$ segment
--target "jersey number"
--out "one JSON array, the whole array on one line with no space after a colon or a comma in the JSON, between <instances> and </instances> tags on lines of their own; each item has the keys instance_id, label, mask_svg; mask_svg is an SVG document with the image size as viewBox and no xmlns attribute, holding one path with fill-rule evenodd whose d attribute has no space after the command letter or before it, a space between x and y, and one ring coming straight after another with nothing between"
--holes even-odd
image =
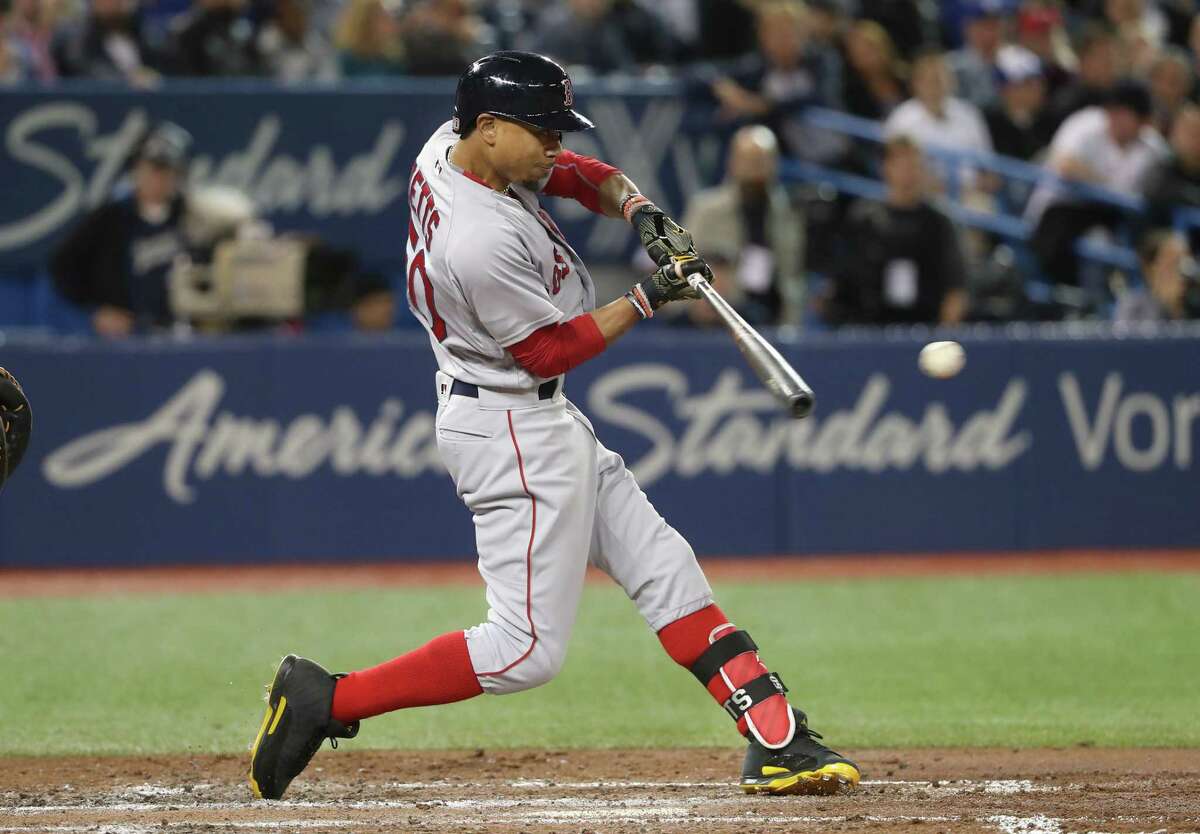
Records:
<instances>
[{"instance_id":1,"label":"jersey number","mask_svg":"<svg viewBox=\"0 0 1200 834\"><path fill-rule=\"evenodd\" d=\"M411 303L415 311L417 305L415 287L415 276L419 272L424 288L424 295L431 322L430 327L437 341L444 341L447 335L447 331L445 323L436 310L433 287L428 277L425 266L425 251L422 249L415 252L411 258L408 270L408 290Z\"/></svg>"}]
</instances>

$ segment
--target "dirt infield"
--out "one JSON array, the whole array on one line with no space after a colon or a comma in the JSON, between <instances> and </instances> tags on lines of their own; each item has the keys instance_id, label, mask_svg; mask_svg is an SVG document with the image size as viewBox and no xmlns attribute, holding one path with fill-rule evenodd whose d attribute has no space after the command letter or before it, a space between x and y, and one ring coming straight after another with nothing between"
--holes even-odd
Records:
<instances>
[{"instance_id":1,"label":"dirt infield","mask_svg":"<svg viewBox=\"0 0 1200 834\"><path fill-rule=\"evenodd\" d=\"M747 797L732 786L740 758L736 750L600 751L331 752L326 747L281 802L251 802L247 794L244 757L9 758L0 760L0 832L95 832L129 834L154 831L521 832L736 832L742 834L794 831L1032 834L1079 832L1200 832L1200 751L1091 749L854 751L865 772L864 784L852 794L833 797Z\"/></svg>"},{"instance_id":2,"label":"dirt infield","mask_svg":"<svg viewBox=\"0 0 1200 834\"><path fill-rule=\"evenodd\" d=\"M0 569L0 597L65 596L119 593L167 593L288 590L460 584L481 585L473 560L448 563L294 564L265 566L161 567L82 569ZM839 579L908 576L951 576L1055 574L1143 571L1200 572L1200 550L1122 550L964 554L865 556L790 556L743 558L703 558L702 565L710 579L732 581L773 581L807 579ZM598 570L589 570L589 581L609 581Z\"/></svg>"}]
</instances>

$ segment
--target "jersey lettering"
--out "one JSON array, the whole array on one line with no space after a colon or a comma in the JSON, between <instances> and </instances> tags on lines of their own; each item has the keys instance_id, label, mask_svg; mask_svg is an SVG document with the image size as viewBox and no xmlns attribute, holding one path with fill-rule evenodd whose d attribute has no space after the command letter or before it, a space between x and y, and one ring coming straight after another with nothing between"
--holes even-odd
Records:
<instances>
[{"instance_id":1,"label":"jersey lettering","mask_svg":"<svg viewBox=\"0 0 1200 834\"><path fill-rule=\"evenodd\" d=\"M563 281L570 273L570 264L564 259L557 246L554 246L554 255L555 265L553 269L552 280L552 284L550 290L552 295L556 295L560 292Z\"/></svg>"},{"instance_id":2,"label":"jersey lettering","mask_svg":"<svg viewBox=\"0 0 1200 834\"><path fill-rule=\"evenodd\" d=\"M418 222L423 233L425 249L429 247L433 232L440 223L440 216L433 200L431 188L419 168L415 168L411 179L409 193L410 216Z\"/></svg>"},{"instance_id":3,"label":"jersey lettering","mask_svg":"<svg viewBox=\"0 0 1200 834\"><path fill-rule=\"evenodd\" d=\"M414 163L409 191L410 222L408 235L410 252L407 279L410 304L415 312L419 309L415 283L417 273L421 277L426 310L428 314L430 329L437 341L444 341L447 336L446 324L437 311L433 287L426 270L425 256L434 232L440 224L440 216L433 201L432 190L419 168ZM417 235L419 222L423 240Z\"/></svg>"},{"instance_id":4,"label":"jersey lettering","mask_svg":"<svg viewBox=\"0 0 1200 834\"><path fill-rule=\"evenodd\" d=\"M447 335L447 329L444 321L437 312L432 285L428 277L425 265L425 250L420 250L411 258L408 274L408 288L410 301L415 311L417 308L415 286L415 276L419 271L424 287L424 295L430 318L431 330L438 341L444 341Z\"/></svg>"}]
</instances>

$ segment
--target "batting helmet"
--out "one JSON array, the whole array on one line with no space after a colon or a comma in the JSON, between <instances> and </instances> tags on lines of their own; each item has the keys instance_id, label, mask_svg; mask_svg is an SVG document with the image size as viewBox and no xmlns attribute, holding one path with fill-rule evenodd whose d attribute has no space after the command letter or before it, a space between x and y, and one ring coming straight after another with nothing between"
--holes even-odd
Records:
<instances>
[{"instance_id":1,"label":"batting helmet","mask_svg":"<svg viewBox=\"0 0 1200 834\"><path fill-rule=\"evenodd\" d=\"M454 111L453 130L463 136L471 132L479 114L488 113L541 128L562 131L575 131L594 128L591 121L573 109L574 99L571 81L565 70L553 60L539 54L517 51L500 51L476 60L460 77L457 88Z\"/></svg>"}]
</instances>

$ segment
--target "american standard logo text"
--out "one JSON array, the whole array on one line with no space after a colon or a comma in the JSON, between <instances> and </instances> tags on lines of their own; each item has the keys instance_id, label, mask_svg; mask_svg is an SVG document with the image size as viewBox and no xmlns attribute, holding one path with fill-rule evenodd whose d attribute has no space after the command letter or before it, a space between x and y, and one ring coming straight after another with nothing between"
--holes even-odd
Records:
<instances>
[{"instance_id":1,"label":"american standard logo text","mask_svg":"<svg viewBox=\"0 0 1200 834\"><path fill-rule=\"evenodd\" d=\"M250 196L263 214L306 211L316 217L378 214L405 192L404 170L398 176L388 177L404 138L404 126L394 120L383 123L374 137L363 136L361 151L338 164L329 145L313 144L302 159L282 152L276 147L284 127L279 115L269 113L262 115L240 149L220 157L198 154L192 161L188 177L193 185L221 185L236 188ZM96 111L80 103L61 102L31 107L12 119L4 131L4 150L17 164L38 172L27 177L48 177L58 185L53 198L16 219L0 224L0 251L15 249L38 242L82 212L105 201L150 120L140 108L130 111L113 133L100 134ZM73 135L91 164L88 171L50 139L63 136L63 130Z\"/></svg>"},{"instance_id":2,"label":"american standard logo text","mask_svg":"<svg viewBox=\"0 0 1200 834\"><path fill-rule=\"evenodd\" d=\"M194 481L207 481L216 475L305 478L326 464L337 476L357 475L415 477L427 471L443 469L435 444L433 414L417 411L404 420L404 405L397 400L385 399L374 418L365 424L349 406L334 407L328 416L308 413L298 415L285 424L279 419L239 416L227 411L216 413L226 388L223 378L212 370L201 371L147 419L99 430L72 441L47 456L42 469L49 482L60 487L84 487L108 477L162 444L167 447L162 486L169 497L182 504L195 500Z\"/></svg>"},{"instance_id":3,"label":"american standard logo text","mask_svg":"<svg viewBox=\"0 0 1200 834\"><path fill-rule=\"evenodd\" d=\"M641 455L631 465L644 486L671 474L684 478L746 470L766 473L780 465L821 473L842 469L875 472L920 468L932 473L1003 469L1031 447L1031 433L1014 428L1026 397L1026 384L1017 378L1009 382L992 408L982 408L956 423L939 403L929 403L917 419L886 409L891 386L884 375L870 376L852 407L798 422L782 416L770 395L755 386L747 389L738 370L722 370L707 391L691 393L686 376L671 366L638 363L599 376L587 393L588 406L604 437L606 424L634 433L642 442L622 443ZM325 466L335 475L414 478L443 468L436 446L433 415L427 410L407 411L403 402L385 399L374 415L360 415L344 404L326 414L302 413L288 419L241 415L220 408L226 389L225 380L214 370L202 370L144 420L108 427L77 438L48 454L42 465L48 482L62 488L82 488L112 476L137 459L165 447L163 490L177 503L194 501L199 483L221 476L306 478ZM650 398L659 406L652 412L646 405Z\"/></svg>"}]
</instances>

